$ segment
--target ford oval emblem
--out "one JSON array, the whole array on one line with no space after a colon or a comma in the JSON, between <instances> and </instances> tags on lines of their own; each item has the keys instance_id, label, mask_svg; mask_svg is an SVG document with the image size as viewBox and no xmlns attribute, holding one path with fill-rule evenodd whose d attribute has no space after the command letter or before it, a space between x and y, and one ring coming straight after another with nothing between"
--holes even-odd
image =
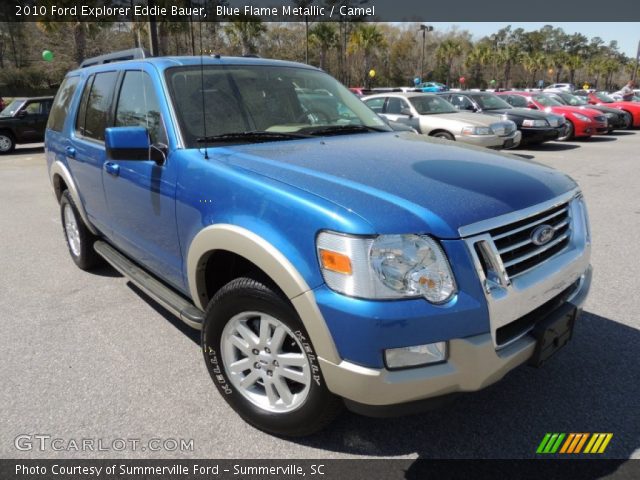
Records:
<instances>
[{"instance_id":1,"label":"ford oval emblem","mask_svg":"<svg viewBox=\"0 0 640 480\"><path fill-rule=\"evenodd\" d=\"M547 244L553 238L555 233L555 229L551 226L547 224L536 227L531 234L531 240L534 244L539 246Z\"/></svg>"}]
</instances>

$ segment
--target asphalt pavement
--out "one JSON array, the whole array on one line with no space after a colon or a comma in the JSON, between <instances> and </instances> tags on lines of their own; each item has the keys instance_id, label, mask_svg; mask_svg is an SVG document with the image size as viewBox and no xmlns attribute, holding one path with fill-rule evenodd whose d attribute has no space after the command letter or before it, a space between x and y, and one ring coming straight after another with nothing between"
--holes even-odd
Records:
<instances>
[{"instance_id":1,"label":"asphalt pavement","mask_svg":"<svg viewBox=\"0 0 640 480\"><path fill-rule=\"evenodd\" d=\"M25 146L0 158L0 457L5 458L306 458L532 458L545 432L610 432L614 435L604 456L611 458L640 458L640 259L640 130L568 143L550 143L535 149L511 152L565 171L580 183L588 203L592 226L594 279L583 317L576 326L573 341L542 368L519 367L498 384L425 414L393 419L373 419L345 413L325 431L306 439L290 440L267 435L246 424L226 405L211 383L198 346L199 336L107 266L90 274L77 269L69 257L63 237L58 208L47 175L42 146ZM158 439L165 448L153 452L147 440ZM185 449L173 449L170 440L187 440ZM125 440L129 446L123 451L116 451L115 439ZM83 439L93 441L94 449L79 448ZM55 451L49 440L34 435L61 439ZM132 440L142 441L133 451ZM109 450L97 451L98 442Z\"/></svg>"}]
</instances>

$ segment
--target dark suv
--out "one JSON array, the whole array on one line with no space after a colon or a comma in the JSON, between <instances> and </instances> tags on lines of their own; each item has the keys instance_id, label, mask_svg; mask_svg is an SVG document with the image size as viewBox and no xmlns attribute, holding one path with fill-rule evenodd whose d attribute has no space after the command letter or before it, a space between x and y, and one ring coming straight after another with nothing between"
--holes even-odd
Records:
<instances>
[{"instance_id":1,"label":"dark suv","mask_svg":"<svg viewBox=\"0 0 640 480\"><path fill-rule=\"evenodd\" d=\"M0 154L8 153L14 150L16 144L27 143L44 142L45 129L50 109L53 101L53 97L34 97L32 98L16 98L5 108L0 113Z\"/></svg>"}]
</instances>

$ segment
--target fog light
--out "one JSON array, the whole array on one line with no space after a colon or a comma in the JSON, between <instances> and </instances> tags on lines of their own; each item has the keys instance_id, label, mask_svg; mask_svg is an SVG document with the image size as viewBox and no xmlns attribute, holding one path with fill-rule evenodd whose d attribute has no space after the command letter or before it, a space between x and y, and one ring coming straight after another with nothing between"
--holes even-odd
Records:
<instances>
[{"instance_id":1,"label":"fog light","mask_svg":"<svg viewBox=\"0 0 640 480\"><path fill-rule=\"evenodd\" d=\"M385 363L388 369L396 369L420 366L445 361L447 356L447 342L438 342L429 344L385 350Z\"/></svg>"}]
</instances>

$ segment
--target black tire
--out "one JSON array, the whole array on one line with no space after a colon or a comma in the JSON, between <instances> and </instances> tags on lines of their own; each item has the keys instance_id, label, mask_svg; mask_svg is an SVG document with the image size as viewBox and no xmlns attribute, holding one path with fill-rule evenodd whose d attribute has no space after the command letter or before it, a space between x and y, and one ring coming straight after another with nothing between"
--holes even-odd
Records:
<instances>
[{"instance_id":1,"label":"black tire","mask_svg":"<svg viewBox=\"0 0 640 480\"><path fill-rule=\"evenodd\" d=\"M565 130L565 134L557 138L558 141L568 141L574 138L575 128L573 124L570 120L566 120L566 124L567 126Z\"/></svg>"},{"instance_id":2,"label":"black tire","mask_svg":"<svg viewBox=\"0 0 640 480\"><path fill-rule=\"evenodd\" d=\"M5 131L0 131L0 154L6 154L10 153L15 149L16 143L15 138L11 132Z\"/></svg>"},{"instance_id":3,"label":"black tire","mask_svg":"<svg viewBox=\"0 0 640 480\"><path fill-rule=\"evenodd\" d=\"M435 138L441 138L446 139L451 141L455 141L455 138L451 133L447 132L438 132L432 135Z\"/></svg>"},{"instance_id":4,"label":"black tire","mask_svg":"<svg viewBox=\"0 0 640 480\"><path fill-rule=\"evenodd\" d=\"M77 266L83 270L89 270L95 266L100 262L100 258L93 248L96 238L87 228L82 219L68 190L65 190L61 196L60 205L61 219L65 240L72 259ZM67 222L65 211L72 215L75 222L75 230L72 223ZM71 237L75 237L78 241L78 245L72 245Z\"/></svg>"},{"instance_id":5,"label":"black tire","mask_svg":"<svg viewBox=\"0 0 640 480\"><path fill-rule=\"evenodd\" d=\"M214 384L227 403L247 422L259 429L272 434L293 437L310 435L327 426L344 409L342 400L327 390L311 340L296 312L286 298L268 281L257 275L235 279L220 289L210 302L205 313L205 321L201 337L205 362ZM267 380L263 375L270 374L275 382L277 363L272 372L267 361L256 369L258 356L245 356L251 366L231 379L225 361L231 351L244 355L238 347L229 346L229 341L222 345L225 328L229 324L232 331L235 319L255 311L283 323L297 338L286 336L281 348L307 358L307 371L311 373L310 387L305 392L300 404L294 410L283 412L269 411L269 406L262 406L249 398L248 389L239 390L236 386L240 378L248 371L245 378L254 374L263 376L249 384L258 397L266 398ZM253 352L264 351L271 352L263 346L254 346ZM255 331L256 325L249 320L245 325ZM261 323L265 317L256 317Z\"/></svg>"},{"instance_id":6,"label":"black tire","mask_svg":"<svg viewBox=\"0 0 640 480\"><path fill-rule=\"evenodd\" d=\"M624 124L622 128L625 129L632 129L633 127L633 117L631 113L625 110L624 113Z\"/></svg>"}]
</instances>

